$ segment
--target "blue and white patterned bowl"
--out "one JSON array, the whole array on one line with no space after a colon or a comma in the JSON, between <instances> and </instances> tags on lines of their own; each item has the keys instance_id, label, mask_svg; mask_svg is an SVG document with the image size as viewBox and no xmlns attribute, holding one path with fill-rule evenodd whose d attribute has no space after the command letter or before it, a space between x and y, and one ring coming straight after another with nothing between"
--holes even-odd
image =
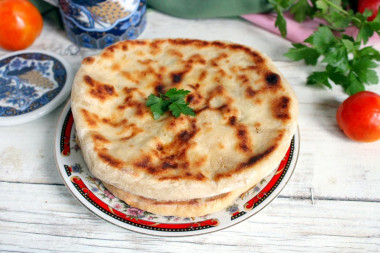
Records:
<instances>
[{"instance_id":1,"label":"blue and white patterned bowl","mask_svg":"<svg viewBox=\"0 0 380 253\"><path fill-rule=\"evenodd\" d=\"M58 2L64 25L69 39L78 45L84 47L97 49L101 49L121 40L135 39L144 31L146 24L146 0L59 0Z\"/></svg>"},{"instance_id":2,"label":"blue and white patterned bowl","mask_svg":"<svg viewBox=\"0 0 380 253\"><path fill-rule=\"evenodd\" d=\"M57 55L49 52L39 51L20 51L20 52L9 54L0 59L0 126L15 125L31 121L48 113L61 104L70 93L73 78L73 74L68 64L64 59Z\"/></svg>"}]
</instances>

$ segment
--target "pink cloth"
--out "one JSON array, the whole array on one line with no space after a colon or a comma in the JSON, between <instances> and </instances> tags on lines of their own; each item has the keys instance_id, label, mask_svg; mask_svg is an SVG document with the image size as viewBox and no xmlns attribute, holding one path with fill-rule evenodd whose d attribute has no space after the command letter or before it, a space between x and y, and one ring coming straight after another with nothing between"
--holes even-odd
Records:
<instances>
[{"instance_id":1,"label":"pink cloth","mask_svg":"<svg viewBox=\"0 0 380 253\"><path fill-rule=\"evenodd\" d=\"M287 24L287 34L286 39L296 43L301 43L315 31L322 22L322 21L317 19L305 21L301 23L294 21L289 14L284 14ZM251 14L243 15L242 17L247 20L258 26L263 28L273 33L280 35L279 29L275 26L276 15L272 13L270 14ZM368 44L373 46L380 47L380 37L376 34L370 38ZM354 28L349 28L345 31L350 35L355 35L358 31Z\"/></svg>"}]
</instances>

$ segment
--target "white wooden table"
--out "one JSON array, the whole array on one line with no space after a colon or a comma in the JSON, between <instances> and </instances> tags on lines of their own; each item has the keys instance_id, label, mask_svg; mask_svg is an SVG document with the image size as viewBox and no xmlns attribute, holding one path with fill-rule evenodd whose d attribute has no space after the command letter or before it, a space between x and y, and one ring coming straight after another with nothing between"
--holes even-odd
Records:
<instances>
[{"instance_id":1,"label":"white wooden table","mask_svg":"<svg viewBox=\"0 0 380 253\"><path fill-rule=\"evenodd\" d=\"M291 62L282 56L290 48L290 43L243 20L233 19L187 20L175 18L152 11L148 13L148 26L140 38L183 37L211 40L228 40L254 47L270 56L295 89L300 105L299 127L301 137L300 154L294 174L278 198L256 215L241 223L221 231L200 236L171 238L149 236L126 230L106 222L93 214L73 197L66 188L56 168L54 153L54 138L57 121L63 106L44 117L23 125L8 127L0 127L0 252L41 252L48 251L71 252L261 252L380 252L380 141L368 144L355 143L344 136L337 126L335 119L335 113L338 106L346 97L339 88L328 90L305 86L305 79L313 69L300 62ZM71 45L63 31L46 21L43 32L30 49L44 49L64 54L64 49ZM65 56L77 70L84 51L78 56ZM370 89L380 93L380 85L374 85ZM6 51L0 51L3 56Z\"/></svg>"}]
</instances>

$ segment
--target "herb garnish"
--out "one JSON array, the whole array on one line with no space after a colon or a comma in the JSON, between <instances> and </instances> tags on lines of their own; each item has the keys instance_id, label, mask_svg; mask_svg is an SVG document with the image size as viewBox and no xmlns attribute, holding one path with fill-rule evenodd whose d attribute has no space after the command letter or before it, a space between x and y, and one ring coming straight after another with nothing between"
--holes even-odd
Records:
<instances>
[{"instance_id":1,"label":"herb garnish","mask_svg":"<svg viewBox=\"0 0 380 253\"><path fill-rule=\"evenodd\" d=\"M149 107L153 114L153 118L156 120L160 118L166 111L170 110L177 119L181 114L195 116L195 113L192 108L188 107L189 103L184 100L185 96L190 93L190 91L181 89L177 91L177 88L173 88L169 90L164 94L159 93L159 96L153 95L154 94L149 95L148 99L145 105Z\"/></svg>"},{"instance_id":2,"label":"herb garnish","mask_svg":"<svg viewBox=\"0 0 380 253\"><path fill-rule=\"evenodd\" d=\"M378 66L377 62L380 61L380 53L374 48L370 46L364 47L370 37L375 33L380 34L380 12L372 22L366 19L371 16L372 12L367 10L363 13L358 12L356 13L351 9L345 8L349 5L348 1L336 0L269 0L273 5L277 15L275 26L279 28L282 36L286 36L286 21L282 12L288 9L296 21L302 22L308 18L312 19L317 18L324 20L325 24L321 25L313 34L304 41L304 44L298 43L293 44L293 47L284 55L294 61L304 60L307 65L320 65L322 71L315 71L308 76L307 81L307 85L322 85L332 88L331 84L341 85L346 93L350 95L365 90L365 85L378 83L379 79L374 69ZM355 37L347 35L343 32L350 27L355 27L359 30Z\"/></svg>"}]
</instances>

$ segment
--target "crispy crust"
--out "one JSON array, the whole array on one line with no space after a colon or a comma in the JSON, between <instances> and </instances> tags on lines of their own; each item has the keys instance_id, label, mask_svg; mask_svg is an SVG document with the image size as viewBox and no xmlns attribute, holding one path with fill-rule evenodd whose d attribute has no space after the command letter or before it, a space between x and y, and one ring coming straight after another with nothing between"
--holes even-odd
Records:
<instances>
[{"instance_id":1,"label":"crispy crust","mask_svg":"<svg viewBox=\"0 0 380 253\"><path fill-rule=\"evenodd\" d=\"M257 51L245 46L227 42L178 39L160 39L156 40L140 40L120 42L104 50L100 55L84 59L74 81L72 95L72 110L84 157L92 173L103 181L129 193L150 199L174 201L203 198L222 194L253 185L267 175L278 165L286 151L296 128L298 112L297 100L291 87L269 59ZM173 87L192 91L185 99L196 112L196 117L184 116L175 118L167 114L159 120L153 120L150 110L144 105L148 95L162 93Z\"/></svg>"}]
</instances>

